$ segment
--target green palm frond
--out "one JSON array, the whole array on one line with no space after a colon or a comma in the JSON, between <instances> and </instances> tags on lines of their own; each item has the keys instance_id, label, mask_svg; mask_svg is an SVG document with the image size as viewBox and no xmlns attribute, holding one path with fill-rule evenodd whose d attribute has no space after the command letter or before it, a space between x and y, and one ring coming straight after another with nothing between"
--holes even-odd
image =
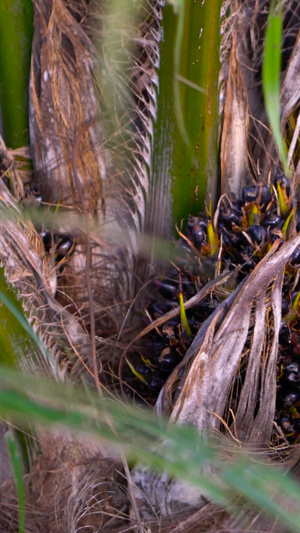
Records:
<instances>
[{"instance_id":1,"label":"green palm frond","mask_svg":"<svg viewBox=\"0 0 300 533\"><path fill-rule=\"evenodd\" d=\"M31 45L33 29L33 15L31 2L24 2L17 0L13 0L9 2L1 2L0 9L0 46L1 50L0 71L0 99L4 136L7 145L11 148L18 148L28 144L29 139L28 122L29 80L29 70L31 50Z\"/></svg>"}]
</instances>

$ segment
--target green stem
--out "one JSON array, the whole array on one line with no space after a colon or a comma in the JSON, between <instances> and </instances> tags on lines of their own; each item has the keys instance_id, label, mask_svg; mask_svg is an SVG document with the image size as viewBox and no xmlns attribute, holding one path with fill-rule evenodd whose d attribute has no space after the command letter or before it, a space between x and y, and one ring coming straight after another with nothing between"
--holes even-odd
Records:
<instances>
[{"instance_id":1,"label":"green stem","mask_svg":"<svg viewBox=\"0 0 300 533\"><path fill-rule=\"evenodd\" d=\"M1 0L0 5L0 47L1 51L0 60L0 98L3 122L4 138L7 145L11 148L17 148L28 144L28 103L29 81L31 46L33 30L33 19L32 4L31 0Z\"/></svg>"},{"instance_id":2,"label":"green stem","mask_svg":"<svg viewBox=\"0 0 300 533\"><path fill-rule=\"evenodd\" d=\"M186 222L189 213L195 214L204 208L204 201L210 196L214 204L218 195L218 151L219 105L218 82L220 67L219 55L220 37L220 11L222 0L214 2L186 2L177 6L176 15L171 6L166 6L163 12L163 32L164 38L161 44L161 64L159 74L158 116L155 128L151 180L152 197L150 203L152 211L149 216L154 234L166 238L171 231L175 231L175 223L179 226L183 218ZM170 216L170 206L173 202L173 210Z\"/></svg>"}]
</instances>

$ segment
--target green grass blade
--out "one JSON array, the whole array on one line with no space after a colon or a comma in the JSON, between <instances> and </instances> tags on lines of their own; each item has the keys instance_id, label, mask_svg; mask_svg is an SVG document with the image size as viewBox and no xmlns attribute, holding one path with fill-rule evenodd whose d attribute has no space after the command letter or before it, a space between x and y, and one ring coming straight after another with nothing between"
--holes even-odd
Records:
<instances>
[{"instance_id":1,"label":"green grass blade","mask_svg":"<svg viewBox=\"0 0 300 533\"><path fill-rule=\"evenodd\" d=\"M1 347L0 362L12 367L18 366L18 357L24 357L26 350L26 348L34 352L34 347L31 342L26 346L28 338L27 339L26 330L23 326L26 321L22 307L21 303L18 299L15 291L8 284L5 277L3 269L0 269L0 337Z\"/></svg>"},{"instance_id":2,"label":"green grass blade","mask_svg":"<svg viewBox=\"0 0 300 533\"><path fill-rule=\"evenodd\" d=\"M48 351L30 325L25 314L20 300L15 289L6 280L3 269L0 269L0 341L1 345L0 358L0 363L12 368L26 367L30 373L33 367L35 371L42 371L46 356L51 357ZM22 424L22 431L16 431L14 434L21 454L24 470L28 471L35 448L35 441L31 438L32 430L31 426ZM51 359L51 366L56 365L55 361ZM46 371L49 368L47 364Z\"/></svg>"},{"instance_id":3,"label":"green grass blade","mask_svg":"<svg viewBox=\"0 0 300 533\"><path fill-rule=\"evenodd\" d=\"M23 313L23 310L21 310L16 307L16 303L13 303L0 289L0 300L15 319L24 332L23 333L23 339L26 332L30 338L39 346L42 347L41 341L32 328L29 324Z\"/></svg>"},{"instance_id":4,"label":"green grass blade","mask_svg":"<svg viewBox=\"0 0 300 533\"><path fill-rule=\"evenodd\" d=\"M213 446L196 431L189 427L176 426L155 418L150 412L98 397L91 391L87 393L78 387L56 384L23 376L2 366L0 374L0 415L19 422L43 423L49 428L67 428L109 442L118 449L122 449L130 459L144 463L151 467L182 479L197 487L210 498L232 511L236 510L236 499L242 495L246 501L274 518L278 517L281 522L292 531L300 531L300 486L291 477L272 467L261 464L246 457L240 453L232 453L233 461L225 462L218 450L218 441L214 441ZM214 475L206 475L208 464L212 465Z\"/></svg>"},{"instance_id":5,"label":"green grass blade","mask_svg":"<svg viewBox=\"0 0 300 533\"><path fill-rule=\"evenodd\" d=\"M265 42L263 68L263 90L265 106L271 129L286 176L290 175L288 166L286 153L283 141L280 123L280 87L281 65L281 52L282 30L282 2L279 0L277 8L275 10L275 0L272 0L266 33Z\"/></svg>"},{"instance_id":6,"label":"green grass blade","mask_svg":"<svg viewBox=\"0 0 300 533\"><path fill-rule=\"evenodd\" d=\"M225 468L222 474L222 478L239 493L244 495L247 499L263 509L271 517L278 517L282 523L289 526L292 531L300 531L300 514L299 510L300 500L299 485L289 476L278 470L253 463L249 464L245 458L242 458L239 464ZM288 505L285 504L288 500Z\"/></svg>"},{"instance_id":7,"label":"green grass blade","mask_svg":"<svg viewBox=\"0 0 300 533\"><path fill-rule=\"evenodd\" d=\"M52 386L43 381L43 392L40 388L41 382L33 384L33 380L24 379L29 387L39 399L32 400L14 386L9 390L0 390L0 414L8 416L17 423L22 421L43 423L47 428L68 428L105 441L124 451L130 460L141 462L150 465L154 470L165 471L170 475L184 479L202 489L208 497L228 506L232 506L230 499L224 490L220 489L218 481L210 480L201 474L201 470L214 455L203 440L190 428L179 428L172 426L167 430L162 428L161 424L145 411L123 406L111 401L95 399L93 407L88 409L85 400L81 403L75 391L70 388L65 395L62 388ZM163 439L165 446L158 445L163 450L158 452L155 446L155 442L159 443ZM10 376L5 369L0 378ZM66 410L66 401L69 406ZM187 460L182 460L185 455Z\"/></svg>"},{"instance_id":8,"label":"green grass blade","mask_svg":"<svg viewBox=\"0 0 300 533\"><path fill-rule=\"evenodd\" d=\"M1 51L0 60L0 98L3 121L4 133L4 138L7 145L11 148L17 148L28 144L28 106L29 84L30 60L31 48L33 29L33 13L32 2L28 0L2 0L0 3L0 47Z\"/></svg>"},{"instance_id":9,"label":"green grass blade","mask_svg":"<svg viewBox=\"0 0 300 533\"><path fill-rule=\"evenodd\" d=\"M18 506L19 518L19 533L25 533L25 492L23 479L23 475L22 462L17 443L12 432L8 431L5 436L12 470L16 488L18 500L19 508Z\"/></svg>"},{"instance_id":10,"label":"green grass blade","mask_svg":"<svg viewBox=\"0 0 300 533\"><path fill-rule=\"evenodd\" d=\"M26 360L30 354L32 364L36 364L36 361L41 361L41 354L50 361L51 365L55 368L57 366L55 360L34 331L28 321L23 309L21 302L18 298L16 292L11 285L7 283L3 269L0 269L0 340L1 344L0 361L11 367L18 367L23 359Z\"/></svg>"}]
</instances>

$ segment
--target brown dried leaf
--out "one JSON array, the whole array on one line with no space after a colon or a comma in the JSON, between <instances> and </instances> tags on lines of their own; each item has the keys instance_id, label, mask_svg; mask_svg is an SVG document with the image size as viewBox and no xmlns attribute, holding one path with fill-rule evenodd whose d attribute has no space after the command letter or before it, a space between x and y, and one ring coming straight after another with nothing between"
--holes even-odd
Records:
<instances>
[{"instance_id":1,"label":"brown dried leaf","mask_svg":"<svg viewBox=\"0 0 300 533\"><path fill-rule=\"evenodd\" d=\"M283 277L286 263L296 247L300 245L300 235L281 246L278 240L264 259L259 263L251 274L213 314L201 327L184 361L189 368L179 384L181 390L170 419L181 424L191 424L201 431L219 430L226 415L232 408L234 422L230 429L237 439L253 445L266 446L271 437L275 412L276 390L276 367L278 347L278 338L281 321L281 298ZM201 492L188 487L178 479L171 479L165 475L154 474L148 469L137 465L133 471L133 481L137 484L136 496L143 517L158 511L164 516L189 506L200 509L204 504ZM159 407L168 405L168 395L172 397L175 378L171 376L164 388ZM240 369L240 365L244 365L245 378L237 395L232 396L232 389ZM214 472L208 468L209 475L213 476Z\"/></svg>"},{"instance_id":2,"label":"brown dried leaf","mask_svg":"<svg viewBox=\"0 0 300 533\"><path fill-rule=\"evenodd\" d=\"M145 205L148 194L148 174L151 161L151 148L156 107L157 68L159 63L159 49L161 10L160 2L152 1L137 12L139 20L144 17L134 38L129 31L134 24L133 15L118 42L117 36L113 47L124 46L111 58L109 54L111 36L106 34L110 24L120 24L120 13L115 14L112 6L97 6L98 12L92 2L79 2L77 16L74 1L71 6L69 0L34 0L35 25L30 86L30 122L35 178L42 187L42 193L46 202L79 209L87 218L94 217L99 226L103 223L126 232L126 228L144 231ZM61 302L80 317L87 328L95 326L96 334L100 336L105 332L113 334L119 331L128 307L127 303L134 297L144 275L136 258L138 240L132 231L122 249L112 241L100 244L85 234L84 222L74 238L75 251L66 263L63 275L59 280L58 294ZM86 31L89 10L94 18L94 26L98 17L100 31L94 33L99 42L99 51L95 51ZM122 71L125 67L128 87L122 83ZM127 50L125 43L129 40L134 41L133 49ZM110 69L118 74L110 81ZM77 22L82 15L83 24ZM118 57L124 58L124 66ZM101 93L97 95L96 84ZM103 98L109 92L109 99ZM100 115L103 108L106 115ZM130 58L126 65L127 54Z\"/></svg>"},{"instance_id":3,"label":"brown dried leaf","mask_svg":"<svg viewBox=\"0 0 300 533\"><path fill-rule=\"evenodd\" d=\"M100 179L105 179L105 166L100 143L103 136L98 122L99 110L94 83L93 70L95 66L95 51L91 42L81 27L61 0L34 0L34 36L32 54L30 89L30 132L33 160L35 168L35 178L41 186L44 197L51 203L60 202L64 205L85 207L91 214L95 214L101 204L101 186ZM72 162L74 156L77 169L78 184L73 174ZM76 141L78 146L75 154L74 149ZM81 206L83 197L85 206Z\"/></svg>"},{"instance_id":4,"label":"brown dried leaf","mask_svg":"<svg viewBox=\"0 0 300 533\"><path fill-rule=\"evenodd\" d=\"M280 100L281 108L281 126L283 132L286 123L292 113L299 103L300 99L300 29L298 35L298 36L291 55L281 88Z\"/></svg>"},{"instance_id":5,"label":"brown dried leaf","mask_svg":"<svg viewBox=\"0 0 300 533\"><path fill-rule=\"evenodd\" d=\"M14 196L18 201L24 197L24 191L23 172L20 172L18 163L15 159L14 155L14 151L7 149L1 136L0 137L0 177L6 181L13 192ZM15 151L17 152L26 158L29 156L25 148L21 149Z\"/></svg>"},{"instance_id":6,"label":"brown dried leaf","mask_svg":"<svg viewBox=\"0 0 300 533\"><path fill-rule=\"evenodd\" d=\"M278 339L281 317L281 287L286 262L300 242L300 236L296 237L279 248L279 242L275 243L265 258L258 264L234 299L222 322L218 324L219 311L209 325L203 340L184 380L181 392L172 412L172 419L181 423L189 423L200 429L219 429L228 408L232 407L234 411L236 436L243 441L254 443L266 443L271 437L275 409L276 391L276 368L278 345ZM240 367L246 361L246 375L241 392L234 400L236 405L231 405L229 398Z\"/></svg>"},{"instance_id":7,"label":"brown dried leaf","mask_svg":"<svg viewBox=\"0 0 300 533\"><path fill-rule=\"evenodd\" d=\"M0 207L3 215L0 221L0 263L4 270L7 278L17 289L23 305L39 334L52 354L61 365L62 374L69 369L70 363L75 357L88 364L91 351L91 340L82 327L78 320L59 304L53 297L53 293L48 259L45 255L43 243L41 239L30 221L24 219L19 209L3 181L0 178ZM36 363L29 358L23 365L28 365L28 369L31 373L36 370ZM45 358L41 363L41 368L46 369L47 365ZM76 373L76 364L73 372Z\"/></svg>"},{"instance_id":8,"label":"brown dried leaf","mask_svg":"<svg viewBox=\"0 0 300 533\"><path fill-rule=\"evenodd\" d=\"M240 198L242 188L246 185L247 167L247 140L249 124L248 110L247 91L245 83L240 67L238 57L238 52L237 35L234 34L230 56L225 105L221 146L221 185L222 193L234 198Z\"/></svg>"}]
</instances>

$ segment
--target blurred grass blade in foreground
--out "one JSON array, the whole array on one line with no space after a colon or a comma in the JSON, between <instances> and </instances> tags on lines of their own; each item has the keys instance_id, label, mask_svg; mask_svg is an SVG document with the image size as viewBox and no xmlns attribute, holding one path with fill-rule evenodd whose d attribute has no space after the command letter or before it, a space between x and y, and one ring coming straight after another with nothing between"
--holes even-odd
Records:
<instances>
[{"instance_id":1,"label":"blurred grass blade in foreground","mask_svg":"<svg viewBox=\"0 0 300 533\"><path fill-rule=\"evenodd\" d=\"M6 441L7 445L13 474L18 498L19 522L19 533L25 533L25 490L24 483L22 462L18 447L18 444L12 432L8 431L6 434Z\"/></svg>"},{"instance_id":2,"label":"blurred grass blade in foreground","mask_svg":"<svg viewBox=\"0 0 300 533\"><path fill-rule=\"evenodd\" d=\"M280 97L281 57L282 52L281 48L282 38L282 2L279 0L276 7L276 0L272 0L266 33L264 50L263 73L263 89L265 106L273 135L280 157L284 170L287 176L290 174L288 166L286 153L283 141L281 128Z\"/></svg>"},{"instance_id":3,"label":"blurred grass blade in foreground","mask_svg":"<svg viewBox=\"0 0 300 533\"><path fill-rule=\"evenodd\" d=\"M224 461L222 454L222 440L217 438L211 439L203 438L195 429L184 426L167 425L143 409L127 406L108 399L102 399L90 391L86 393L78 387L61 385L21 375L2 366L0 377L0 414L17 422L21 420L37 424L42 424L49 428L63 428L82 433L87 436L106 441L124 451L129 458L140 461L152 468L180 478L196 487L209 498L218 502L234 513L236 499L242 492L247 501L254 503L257 508L274 516L276 510L279 520L294 531L300 531L300 489L293 479L272 467L263 465L263 459L259 464L257 455L252 459L243 455L238 447L235 453L233 444L228 460ZM209 464L213 467L214 472L209 475L207 469ZM225 448L223 452L228 454L229 450Z\"/></svg>"}]
</instances>

